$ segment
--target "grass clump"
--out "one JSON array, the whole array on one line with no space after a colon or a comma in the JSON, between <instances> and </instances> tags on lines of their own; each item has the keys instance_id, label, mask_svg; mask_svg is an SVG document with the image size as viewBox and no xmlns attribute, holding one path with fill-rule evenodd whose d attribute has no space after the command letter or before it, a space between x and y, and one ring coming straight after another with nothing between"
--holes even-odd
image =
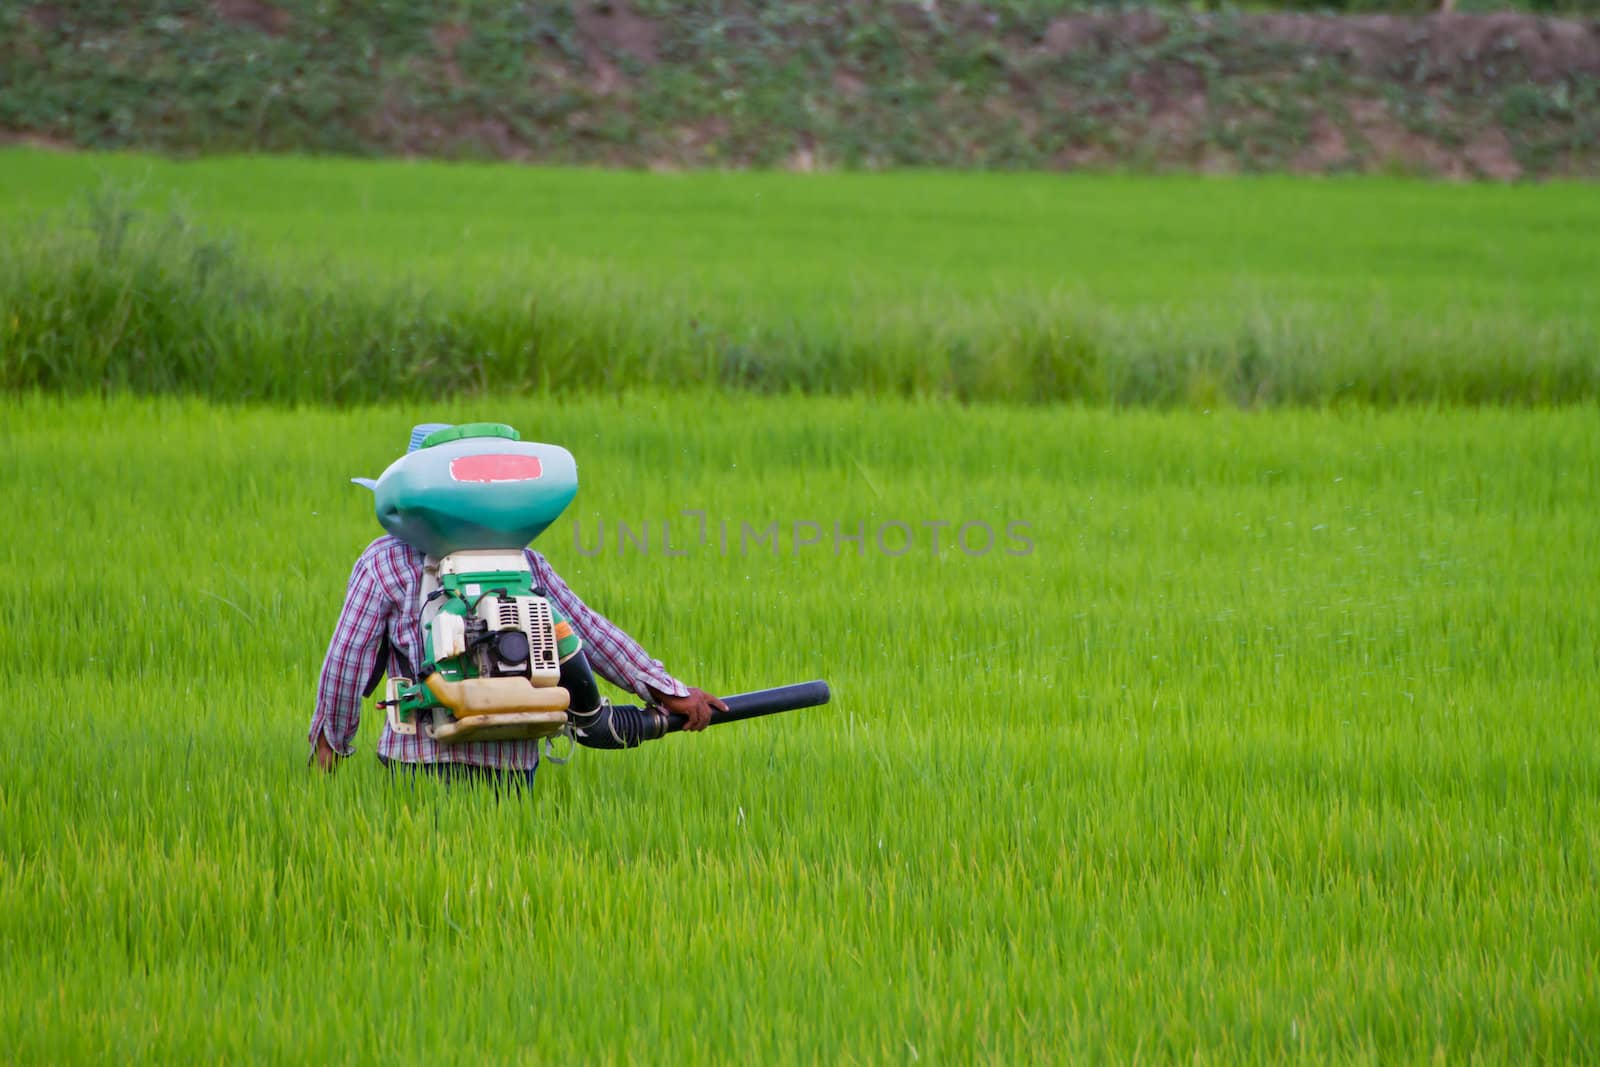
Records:
<instances>
[{"instance_id":1,"label":"grass clump","mask_svg":"<svg viewBox=\"0 0 1600 1067\"><path fill-rule=\"evenodd\" d=\"M0 388L190 394L230 400L355 403L456 393L612 391L621 387L691 387L774 393L941 396L970 401L1222 406L1572 403L1600 397L1595 256L1582 236L1596 219L1581 189L1448 188L1405 182L1207 181L976 175L662 175L271 160L211 161L180 166L128 157L51 158L12 152L18 166L0 180L18 193L0 225Z\"/></svg>"},{"instance_id":2,"label":"grass clump","mask_svg":"<svg viewBox=\"0 0 1600 1067\"><path fill-rule=\"evenodd\" d=\"M508 379L513 388L532 388L560 357L542 342L555 332L569 345L580 343L576 332L550 326L540 304L450 306L420 286L362 287L337 279L296 280L247 259L234 239L213 237L180 214L147 215L117 196L95 196L63 227L34 227L0 267L0 301L9 313L0 359L0 377L9 388L85 391L175 392L241 399L355 401L388 395L425 396ZM583 340L613 348L603 333Z\"/></svg>"}]
</instances>

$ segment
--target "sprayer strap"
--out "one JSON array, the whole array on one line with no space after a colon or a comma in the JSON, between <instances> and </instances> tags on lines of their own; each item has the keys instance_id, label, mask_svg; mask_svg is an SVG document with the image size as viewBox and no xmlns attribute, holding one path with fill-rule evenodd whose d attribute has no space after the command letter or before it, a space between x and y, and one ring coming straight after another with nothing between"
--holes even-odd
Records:
<instances>
[{"instance_id":1,"label":"sprayer strap","mask_svg":"<svg viewBox=\"0 0 1600 1067\"><path fill-rule=\"evenodd\" d=\"M377 652L373 666L362 693L363 698L370 697L376 690L380 682L388 671L390 655L392 651L398 654L398 650L392 648L386 630L380 637Z\"/></svg>"}]
</instances>

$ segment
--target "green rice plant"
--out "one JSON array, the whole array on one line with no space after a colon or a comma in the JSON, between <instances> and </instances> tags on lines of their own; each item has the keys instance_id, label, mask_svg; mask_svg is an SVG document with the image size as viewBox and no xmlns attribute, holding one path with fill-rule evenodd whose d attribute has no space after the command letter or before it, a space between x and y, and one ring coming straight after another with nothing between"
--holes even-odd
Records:
<instances>
[{"instance_id":1,"label":"green rice plant","mask_svg":"<svg viewBox=\"0 0 1600 1067\"><path fill-rule=\"evenodd\" d=\"M1600 422L1592 406L1542 412L1444 409L1167 412L638 390L607 396L554 390L544 395L290 409L174 398L14 396L0 436L0 494L10 505L0 548L0 619L13 679L0 804L0 1053L9 1063L93 1060L1071 1061L1591 1061L1600 1027L1600 664L1593 546L1600 535ZM836 690L830 706L542 768L531 798L392 781L371 756L379 722L369 707L354 760L329 779L307 769L304 735L321 657L353 557L378 530L366 494L345 481L389 463L415 420L487 417L573 449L584 483L572 510L538 544L577 589L688 680L725 692L824 675ZM721 548L725 524L778 530L771 543ZM616 523L651 529L655 552L617 548ZM963 549L961 529L981 521L999 533L989 551ZM896 521L910 528L910 550L890 555L877 534ZM683 554L658 551L665 521Z\"/></svg>"}]
</instances>

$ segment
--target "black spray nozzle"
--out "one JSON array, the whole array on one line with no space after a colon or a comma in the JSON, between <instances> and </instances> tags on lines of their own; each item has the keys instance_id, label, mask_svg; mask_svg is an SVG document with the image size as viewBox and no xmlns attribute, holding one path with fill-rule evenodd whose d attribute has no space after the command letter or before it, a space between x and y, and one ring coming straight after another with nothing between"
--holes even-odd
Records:
<instances>
[{"instance_id":1,"label":"black spray nozzle","mask_svg":"<svg viewBox=\"0 0 1600 1067\"><path fill-rule=\"evenodd\" d=\"M574 735L578 743L587 747L605 749L631 748L681 730L687 722L687 717L658 707L604 704L590 716L573 715ZM825 704L831 696L827 682L818 680L725 697L726 711L715 711L710 721L712 726Z\"/></svg>"}]
</instances>

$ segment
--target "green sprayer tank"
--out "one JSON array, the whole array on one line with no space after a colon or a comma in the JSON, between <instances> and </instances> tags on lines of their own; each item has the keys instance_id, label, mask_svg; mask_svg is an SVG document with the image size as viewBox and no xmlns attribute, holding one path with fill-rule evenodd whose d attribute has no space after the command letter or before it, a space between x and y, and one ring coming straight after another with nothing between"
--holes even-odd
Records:
<instances>
[{"instance_id":1,"label":"green sprayer tank","mask_svg":"<svg viewBox=\"0 0 1600 1067\"><path fill-rule=\"evenodd\" d=\"M459 550L520 548L527 545L557 518L577 493L577 467L571 454L560 446L520 441L514 429L500 424L482 423L451 427L434 433L418 449L390 464L374 485L376 515L386 531L437 559Z\"/></svg>"}]
</instances>

